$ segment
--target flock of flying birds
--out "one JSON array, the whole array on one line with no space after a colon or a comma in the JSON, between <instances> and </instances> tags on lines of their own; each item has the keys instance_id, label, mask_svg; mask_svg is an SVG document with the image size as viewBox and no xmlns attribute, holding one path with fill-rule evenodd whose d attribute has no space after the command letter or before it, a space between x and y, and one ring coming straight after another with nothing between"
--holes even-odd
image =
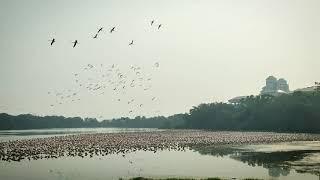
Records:
<instances>
[{"instance_id":1,"label":"flock of flying birds","mask_svg":"<svg viewBox=\"0 0 320 180\"><path fill-rule=\"evenodd\" d=\"M68 103L73 102L81 101L81 95L85 91L92 95L99 95L103 96L108 92L112 92L115 97L114 101L124 103L128 105L128 114L132 115L137 112L144 108L145 105L139 101L139 99L133 97L123 96L131 91L140 91L144 92L149 91L152 87L152 78L150 74L147 74L141 66L133 65L129 66L124 70L119 66L115 64L110 65L98 64L87 64L78 72L73 74L75 87L74 89L56 90L46 92L55 99L53 103L50 104L51 108ZM142 93L145 94L149 94L147 98L151 102L157 101L157 97L149 95L152 93ZM97 39L99 34L105 29L102 26L93 37L93 39ZM154 62L152 72L159 68L160 65L159 62ZM54 37L51 41L50 46L53 46L56 41ZM73 43L73 49L79 43L77 39ZM116 31L116 27L112 27L109 32L112 33ZM128 46L132 46L134 42L132 39ZM150 23L151 27L155 22L153 19ZM161 28L162 24L157 25L158 30ZM159 110L155 110L154 113L159 113ZM101 115L99 118L103 118Z\"/></svg>"},{"instance_id":2,"label":"flock of flying birds","mask_svg":"<svg viewBox=\"0 0 320 180\"><path fill-rule=\"evenodd\" d=\"M97 39L99 34L100 33L102 32L104 28L102 27L100 27L97 32L93 37L93 39ZM53 39L49 40L50 42L51 47L56 41L56 39L54 38ZM74 40L76 41L72 42L73 44L73 48L75 48L77 44L79 44L78 40ZM111 28L109 32L112 33L116 30L116 27L115 26ZM150 23L150 24L152 27L155 22L155 20L152 20ZM158 31L162 26L162 24L159 24L157 27ZM132 39L131 42L130 41L129 46L133 45L134 43L134 42Z\"/></svg>"}]
</instances>

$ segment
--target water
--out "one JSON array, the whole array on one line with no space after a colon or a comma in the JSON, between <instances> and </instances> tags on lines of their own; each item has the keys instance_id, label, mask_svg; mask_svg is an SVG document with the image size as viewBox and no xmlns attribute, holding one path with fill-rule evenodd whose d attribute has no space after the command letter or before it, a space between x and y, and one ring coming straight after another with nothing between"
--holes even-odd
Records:
<instances>
[{"instance_id":1,"label":"water","mask_svg":"<svg viewBox=\"0 0 320 180\"><path fill-rule=\"evenodd\" d=\"M125 156L113 154L106 156L95 156L92 158L68 157L56 159L47 159L17 162L10 162L0 161L0 179L5 179L9 180L14 179L47 179L51 180L62 179L114 179L135 177L140 176L157 178L174 177L195 177L193 178L208 177L243 178L250 177L266 179L315 180L319 180L320 160L320 142L316 141L309 141L307 142L297 142L270 144L250 145L226 146L202 147L190 149L183 151L172 151L166 150L154 152L137 151L126 154ZM0 140L26 139L68 134L105 132L106 133L114 132L157 131L156 129L132 129L110 128L88 128L84 129L60 129L16 131L0 131Z\"/></svg>"}]
</instances>

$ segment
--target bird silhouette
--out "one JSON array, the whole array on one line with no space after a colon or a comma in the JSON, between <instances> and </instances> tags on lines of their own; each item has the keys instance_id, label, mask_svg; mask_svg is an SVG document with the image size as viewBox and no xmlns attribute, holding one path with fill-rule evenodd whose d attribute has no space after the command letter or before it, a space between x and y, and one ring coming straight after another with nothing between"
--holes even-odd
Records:
<instances>
[{"instance_id":1,"label":"bird silhouette","mask_svg":"<svg viewBox=\"0 0 320 180\"><path fill-rule=\"evenodd\" d=\"M74 43L73 48L78 44L78 41L76 40L73 42L72 41L73 45Z\"/></svg>"},{"instance_id":2,"label":"bird silhouette","mask_svg":"<svg viewBox=\"0 0 320 180\"><path fill-rule=\"evenodd\" d=\"M153 19L151 22L151 27L153 25L154 21Z\"/></svg>"},{"instance_id":3,"label":"bird silhouette","mask_svg":"<svg viewBox=\"0 0 320 180\"><path fill-rule=\"evenodd\" d=\"M95 39L98 37L98 33L94 35L96 36L92 37Z\"/></svg>"},{"instance_id":4,"label":"bird silhouette","mask_svg":"<svg viewBox=\"0 0 320 180\"><path fill-rule=\"evenodd\" d=\"M159 24L158 27L158 29L160 29L162 25L163 24Z\"/></svg>"},{"instance_id":5,"label":"bird silhouette","mask_svg":"<svg viewBox=\"0 0 320 180\"><path fill-rule=\"evenodd\" d=\"M110 31L111 34L114 30L115 32L115 27L113 27Z\"/></svg>"},{"instance_id":6,"label":"bird silhouette","mask_svg":"<svg viewBox=\"0 0 320 180\"><path fill-rule=\"evenodd\" d=\"M134 43L133 39L129 44L129 46L133 45L133 41Z\"/></svg>"},{"instance_id":7,"label":"bird silhouette","mask_svg":"<svg viewBox=\"0 0 320 180\"><path fill-rule=\"evenodd\" d=\"M52 46L55 41L55 38L51 39L53 40L49 40L51 41L50 45Z\"/></svg>"},{"instance_id":8,"label":"bird silhouette","mask_svg":"<svg viewBox=\"0 0 320 180\"><path fill-rule=\"evenodd\" d=\"M103 27L101 27L98 31L97 33L100 33L103 29Z\"/></svg>"}]
</instances>

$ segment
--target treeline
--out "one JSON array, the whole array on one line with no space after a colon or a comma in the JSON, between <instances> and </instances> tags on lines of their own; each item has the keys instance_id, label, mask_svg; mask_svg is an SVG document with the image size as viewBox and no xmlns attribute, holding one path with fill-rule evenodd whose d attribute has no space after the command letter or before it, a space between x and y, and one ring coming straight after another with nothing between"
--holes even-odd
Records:
<instances>
[{"instance_id":1,"label":"treeline","mask_svg":"<svg viewBox=\"0 0 320 180\"><path fill-rule=\"evenodd\" d=\"M4 113L0 113L0 130L12 130L33 129L56 128L75 128L110 127L114 127L137 128L170 128L182 126L184 122L183 119L184 115L180 114L175 115L167 117L161 116L149 118L137 116L133 119L128 118L124 118L109 120L105 120L101 121L101 122L94 118L84 118L76 117L68 118L61 116L44 116L44 117L27 114L17 115L19 116L14 116Z\"/></svg>"},{"instance_id":2,"label":"treeline","mask_svg":"<svg viewBox=\"0 0 320 180\"><path fill-rule=\"evenodd\" d=\"M310 92L306 93L300 92L295 92L291 94L286 94L275 97L267 95L255 96L250 96L242 100L236 104L217 103L207 104L202 104L191 109L189 114L185 117L185 127L188 128L222 130L245 130L264 131L299 132L320 132L320 92Z\"/></svg>"},{"instance_id":3,"label":"treeline","mask_svg":"<svg viewBox=\"0 0 320 180\"><path fill-rule=\"evenodd\" d=\"M185 114L177 114L172 116L166 117L162 116L147 118L143 116L138 116L133 119L127 118L114 119L110 121L106 120L102 121L101 123L101 127L118 127L139 128L177 128L182 127L184 126Z\"/></svg>"},{"instance_id":4,"label":"treeline","mask_svg":"<svg viewBox=\"0 0 320 180\"><path fill-rule=\"evenodd\" d=\"M83 119L79 117L68 118L61 116L43 116L45 117L31 115L29 114L24 114L16 116L9 115L5 113L1 113L3 114L0 114L0 129L3 130L10 130L14 129L18 130L23 129L33 129L54 128L73 128L92 127L96 127L100 124L99 123L96 119L93 119L89 118Z\"/></svg>"},{"instance_id":5,"label":"treeline","mask_svg":"<svg viewBox=\"0 0 320 180\"><path fill-rule=\"evenodd\" d=\"M109 120L105 120L100 122L92 118L85 118L83 119L79 117L67 118L60 116L46 116L42 117L30 115L24 115L12 116L4 113L0 115L0 129L4 130L17 129L63 128L98 127L117 127L140 128L175 128L198 129L223 130L265 131L298 132L320 132L320 91L314 91L312 92L295 92L291 94L285 94L275 97L267 95L255 96L249 96L238 103L234 104L224 103L218 103L202 104L192 108L187 114L178 114L167 117L161 116L148 118L138 116L133 119L128 118L124 118Z\"/></svg>"}]
</instances>

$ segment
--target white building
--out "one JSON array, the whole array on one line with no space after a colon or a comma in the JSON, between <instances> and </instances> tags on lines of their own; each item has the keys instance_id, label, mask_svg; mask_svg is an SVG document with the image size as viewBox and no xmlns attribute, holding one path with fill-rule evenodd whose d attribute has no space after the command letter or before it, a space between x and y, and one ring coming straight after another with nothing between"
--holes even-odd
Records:
<instances>
[{"instance_id":1,"label":"white building","mask_svg":"<svg viewBox=\"0 0 320 180\"><path fill-rule=\"evenodd\" d=\"M278 80L273 76L269 76L266 80L266 84L262 89L260 93L261 94L278 95L284 93L288 93L290 92L288 83L287 82L285 79L281 78Z\"/></svg>"}]
</instances>

